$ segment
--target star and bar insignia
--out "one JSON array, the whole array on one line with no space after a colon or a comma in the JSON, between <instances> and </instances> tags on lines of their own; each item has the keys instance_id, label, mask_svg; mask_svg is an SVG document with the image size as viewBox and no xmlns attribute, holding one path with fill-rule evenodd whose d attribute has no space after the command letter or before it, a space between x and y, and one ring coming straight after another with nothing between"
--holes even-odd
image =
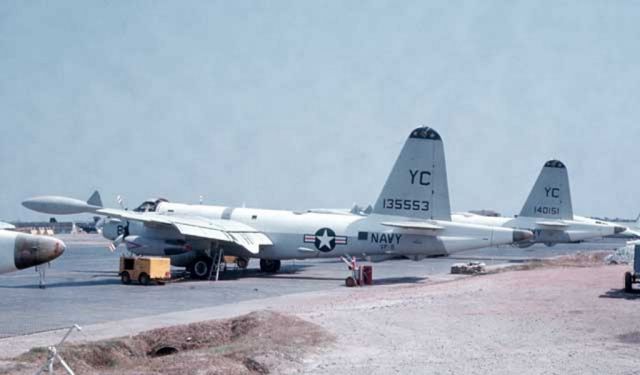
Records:
<instances>
[{"instance_id":1,"label":"star and bar insignia","mask_svg":"<svg viewBox=\"0 0 640 375\"><path fill-rule=\"evenodd\" d=\"M321 228L314 234L304 234L304 243L314 243L316 249L320 251L327 252L331 251L338 245L347 245L347 236L337 236L333 230L329 228Z\"/></svg>"}]
</instances>

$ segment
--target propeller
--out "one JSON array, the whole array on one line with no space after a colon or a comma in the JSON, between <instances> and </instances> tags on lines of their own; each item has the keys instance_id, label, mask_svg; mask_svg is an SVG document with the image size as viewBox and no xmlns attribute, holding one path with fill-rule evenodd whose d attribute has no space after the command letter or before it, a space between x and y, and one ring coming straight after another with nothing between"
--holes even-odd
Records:
<instances>
[{"instance_id":1,"label":"propeller","mask_svg":"<svg viewBox=\"0 0 640 375\"><path fill-rule=\"evenodd\" d=\"M95 226L97 233L102 234L103 229L106 219L106 217L101 217L95 216L94 219Z\"/></svg>"},{"instance_id":2,"label":"propeller","mask_svg":"<svg viewBox=\"0 0 640 375\"><path fill-rule=\"evenodd\" d=\"M129 223L127 220L126 224L123 229L122 233L115 238L110 244L109 242L108 248L110 252L115 252L116 249L124 242L125 242L125 238L129 235Z\"/></svg>"},{"instance_id":3,"label":"propeller","mask_svg":"<svg viewBox=\"0 0 640 375\"><path fill-rule=\"evenodd\" d=\"M117 195L116 198L116 200L121 209L126 210L128 210L127 209L124 204L124 200L122 196L121 195Z\"/></svg>"},{"instance_id":4,"label":"propeller","mask_svg":"<svg viewBox=\"0 0 640 375\"><path fill-rule=\"evenodd\" d=\"M112 253L121 245L125 238L124 233L116 237L110 244L109 242L108 248Z\"/></svg>"}]
</instances>

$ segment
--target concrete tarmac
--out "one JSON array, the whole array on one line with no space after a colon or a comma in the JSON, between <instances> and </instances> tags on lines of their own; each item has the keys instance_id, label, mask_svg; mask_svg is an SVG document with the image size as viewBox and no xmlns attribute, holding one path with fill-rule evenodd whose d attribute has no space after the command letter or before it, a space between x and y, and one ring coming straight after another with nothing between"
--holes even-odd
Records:
<instances>
[{"instance_id":1,"label":"concrete tarmac","mask_svg":"<svg viewBox=\"0 0 640 375\"><path fill-rule=\"evenodd\" d=\"M232 265L219 282L197 281L179 281L160 286L122 285L117 274L120 253L110 253L106 248L107 243L98 236L81 235L64 238L68 246L64 255L47 269L47 289L38 289L38 275L33 269L0 276L0 339L69 327L74 324L87 325L227 305L240 302L343 287L348 272L345 264L336 259L293 261L284 262L280 273L273 275L258 272L258 261L252 260L247 271L235 270ZM373 264L375 284L391 284L412 283L428 279L436 279L449 273L452 263L480 260L488 264L501 264L543 258L583 251L615 249L624 243L616 239L591 243L560 245L550 248L539 245L526 249L507 247L469 251L449 257L425 259L421 261L392 260ZM180 269L175 269L176 276L181 273Z\"/></svg>"}]
</instances>

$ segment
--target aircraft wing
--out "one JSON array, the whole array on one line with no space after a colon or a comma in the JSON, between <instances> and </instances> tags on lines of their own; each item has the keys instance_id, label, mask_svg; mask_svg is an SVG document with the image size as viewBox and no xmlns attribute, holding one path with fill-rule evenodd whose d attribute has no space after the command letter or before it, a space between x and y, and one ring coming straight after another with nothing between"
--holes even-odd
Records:
<instances>
[{"instance_id":1,"label":"aircraft wing","mask_svg":"<svg viewBox=\"0 0 640 375\"><path fill-rule=\"evenodd\" d=\"M163 215L149 212L143 213L132 212L124 210L112 209L101 209L96 211L97 213L126 220L141 222L150 227L163 228L172 228L176 230L181 234L185 236L207 239L237 244L253 254L258 254L260 245L271 245L273 244L267 235L249 226L239 222L230 220L212 219L196 217L187 217Z\"/></svg>"},{"instance_id":2,"label":"aircraft wing","mask_svg":"<svg viewBox=\"0 0 640 375\"><path fill-rule=\"evenodd\" d=\"M405 229L417 230L426 231L439 231L445 228L444 227L432 224L427 222L406 221L404 222L382 222L381 225L398 228Z\"/></svg>"},{"instance_id":3,"label":"aircraft wing","mask_svg":"<svg viewBox=\"0 0 640 375\"><path fill-rule=\"evenodd\" d=\"M559 229L557 230L563 229L568 227L569 225L565 223L557 221L539 221L535 223L543 228L552 229Z\"/></svg>"}]
</instances>

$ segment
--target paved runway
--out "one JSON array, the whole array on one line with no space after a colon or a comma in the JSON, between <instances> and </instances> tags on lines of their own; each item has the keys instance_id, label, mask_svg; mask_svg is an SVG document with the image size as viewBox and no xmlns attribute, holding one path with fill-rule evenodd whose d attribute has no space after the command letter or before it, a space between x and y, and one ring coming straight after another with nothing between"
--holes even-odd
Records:
<instances>
[{"instance_id":1,"label":"paved runway","mask_svg":"<svg viewBox=\"0 0 640 375\"><path fill-rule=\"evenodd\" d=\"M342 287L348 272L343 262L331 259L283 262L282 272L274 275L259 273L257 261L252 261L247 271L230 270L226 272L220 282L183 281L157 286L122 285L117 274L119 254L106 251L106 243L94 236L92 241L65 238L68 248L63 257L53 263L47 271L47 289L42 290L37 287L37 274L33 269L0 276L0 338L26 334L61 328L76 324L84 325L156 314L229 304L247 300ZM559 255L582 251L612 249L621 245L620 241L613 240L572 245L558 245L552 248L537 245L528 249L519 249L511 247L493 248L463 252L447 258L433 258L420 261L394 260L374 264L374 277L377 283L409 283L448 273L451 265L457 262L479 259L488 264L498 264Z\"/></svg>"}]
</instances>

